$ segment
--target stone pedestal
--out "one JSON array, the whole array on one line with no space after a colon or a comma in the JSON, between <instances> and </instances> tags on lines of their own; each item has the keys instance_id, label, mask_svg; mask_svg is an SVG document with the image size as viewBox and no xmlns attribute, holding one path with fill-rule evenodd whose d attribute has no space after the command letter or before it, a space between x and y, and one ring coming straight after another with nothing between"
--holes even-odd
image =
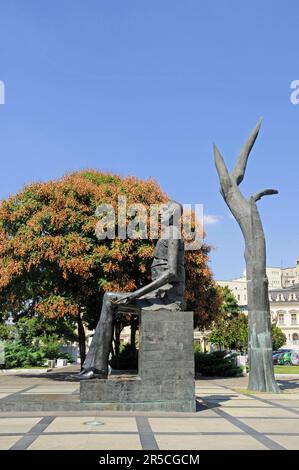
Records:
<instances>
[{"instance_id":1,"label":"stone pedestal","mask_svg":"<svg viewBox=\"0 0 299 470\"><path fill-rule=\"evenodd\" d=\"M80 397L81 403L103 403L103 409L161 411L178 411L191 412L195 411L194 353L193 338L193 312L173 312L165 310L150 311L142 309L140 319L139 369L138 376L129 377L116 376L105 380L99 380L81 381L80 386Z\"/></svg>"}]
</instances>

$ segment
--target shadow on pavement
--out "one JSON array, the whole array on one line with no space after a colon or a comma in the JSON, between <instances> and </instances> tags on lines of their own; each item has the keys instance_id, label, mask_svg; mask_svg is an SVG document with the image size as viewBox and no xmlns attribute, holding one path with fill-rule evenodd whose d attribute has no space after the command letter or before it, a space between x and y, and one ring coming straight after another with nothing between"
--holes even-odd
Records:
<instances>
[{"instance_id":1,"label":"shadow on pavement","mask_svg":"<svg viewBox=\"0 0 299 470\"><path fill-rule=\"evenodd\" d=\"M74 382L78 383L77 380L70 377L71 374L76 374L80 372L80 365L74 365L70 366L64 368L60 370L52 370L52 371L39 374L17 374L14 376L22 378L39 379L44 379L56 381L60 382L61 381L65 381ZM110 377L122 375L128 376L127 375L133 376L138 374L138 370L112 370L111 374L108 376Z\"/></svg>"},{"instance_id":2,"label":"shadow on pavement","mask_svg":"<svg viewBox=\"0 0 299 470\"><path fill-rule=\"evenodd\" d=\"M276 380L282 390L294 390L295 392L296 388L298 393L299 391L299 376L298 379L294 379L284 380L278 379Z\"/></svg>"}]
</instances>

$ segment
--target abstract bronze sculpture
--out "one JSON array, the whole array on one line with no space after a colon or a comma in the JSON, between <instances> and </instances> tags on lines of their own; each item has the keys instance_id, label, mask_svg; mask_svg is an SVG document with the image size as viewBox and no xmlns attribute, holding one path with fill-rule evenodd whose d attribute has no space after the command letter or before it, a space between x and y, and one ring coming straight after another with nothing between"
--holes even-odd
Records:
<instances>
[{"instance_id":1,"label":"abstract bronze sculpture","mask_svg":"<svg viewBox=\"0 0 299 470\"><path fill-rule=\"evenodd\" d=\"M81 372L73 377L79 380L87 380L96 378L106 379L108 372L108 357L110 352L113 330L113 321L116 311L127 312L138 314L141 310L183 310L184 306L185 277L184 262L184 243L180 236L179 226L178 225L182 211L182 206L171 200L168 204L162 206L161 223L168 237L158 239L155 249L154 258L151 269L152 277L151 283L131 293L117 292L108 292L104 294L101 315L90 347Z\"/></svg>"},{"instance_id":2,"label":"abstract bronze sculpture","mask_svg":"<svg viewBox=\"0 0 299 470\"><path fill-rule=\"evenodd\" d=\"M266 273L266 247L264 233L262 224L256 203L264 196L279 193L271 188L263 190L246 199L240 191L239 186L243 180L249 155L260 130L261 121L259 121L240 153L234 170L229 174L223 159L217 147L214 145L215 162L221 186L221 194L241 229L245 242L245 252L248 300L249 340L248 346L249 360L249 390L264 392L280 392L279 387L275 381L272 358L272 343L270 309L268 293L268 281Z\"/></svg>"}]
</instances>

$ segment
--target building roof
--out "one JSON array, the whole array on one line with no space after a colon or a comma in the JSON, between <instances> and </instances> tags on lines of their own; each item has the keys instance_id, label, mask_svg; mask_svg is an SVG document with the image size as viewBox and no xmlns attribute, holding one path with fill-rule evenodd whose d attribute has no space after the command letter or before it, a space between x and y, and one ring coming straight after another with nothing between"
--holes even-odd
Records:
<instances>
[{"instance_id":1,"label":"building roof","mask_svg":"<svg viewBox=\"0 0 299 470\"><path fill-rule=\"evenodd\" d=\"M287 287L275 289L269 289L269 293L271 294L272 292L277 294L282 293L282 294L287 293L298 293L299 296L299 284L297 284Z\"/></svg>"}]
</instances>

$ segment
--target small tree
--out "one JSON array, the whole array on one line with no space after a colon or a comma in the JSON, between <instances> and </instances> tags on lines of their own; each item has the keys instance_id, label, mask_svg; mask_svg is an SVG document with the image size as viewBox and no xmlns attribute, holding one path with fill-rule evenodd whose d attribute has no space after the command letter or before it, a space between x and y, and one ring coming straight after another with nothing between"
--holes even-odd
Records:
<instances>
[{"instance_id":1,"label":"small tree","mask_svg":"<svg viewBox=\"0 0 299 470\"><path fill-rule=\"evenodd\" d=\"M228 286L220 287L219 285L218 288L220 291L220 295L222 296L221 313L221 317L225 320L227 320L238 316L240 312L240 308L234 294Z\"/></svg>"},{"instance_id":2,"label":"small tree","mask_svg":"<svg viewBox=\"0 0 299 470\"><path fill-rule=\"evenodd\" d=\"M284 345L286 344L286 340L287 340L286 336L280 328L274 324L272 324L272 339L273 349L274 351L279 349Z\"/></svg>"},{"instance_id":3,"label":"small tree","mask_svg":"<svg viewBox=\"0 0 299 470\"><path fill-rule=\"evenodd\" d=\"M210 335L210 342L226 349L240 351L242 352L247 350L248 340L248 322L247 317L243 314L239 314L238 317L231 318L230 320L226 321L223 320L217 324Z\"/></svg>"},{"instance_id":4,"label":"small tree","mask_svg":"<svg viewBox=\"0 0 299 470\"><path fill-rule=\"evenodd\" d=\"M244 352L248 349L248 317L242 313L238 315L239 316L226 321L217 322L210 335L210 339L211 343L217 345L222 348ZM271 331L272 329L273 346L273 350L277 350L286 343L286 337L280 328L273 324L272 323Z\"/></svg>"}]
</instances>

